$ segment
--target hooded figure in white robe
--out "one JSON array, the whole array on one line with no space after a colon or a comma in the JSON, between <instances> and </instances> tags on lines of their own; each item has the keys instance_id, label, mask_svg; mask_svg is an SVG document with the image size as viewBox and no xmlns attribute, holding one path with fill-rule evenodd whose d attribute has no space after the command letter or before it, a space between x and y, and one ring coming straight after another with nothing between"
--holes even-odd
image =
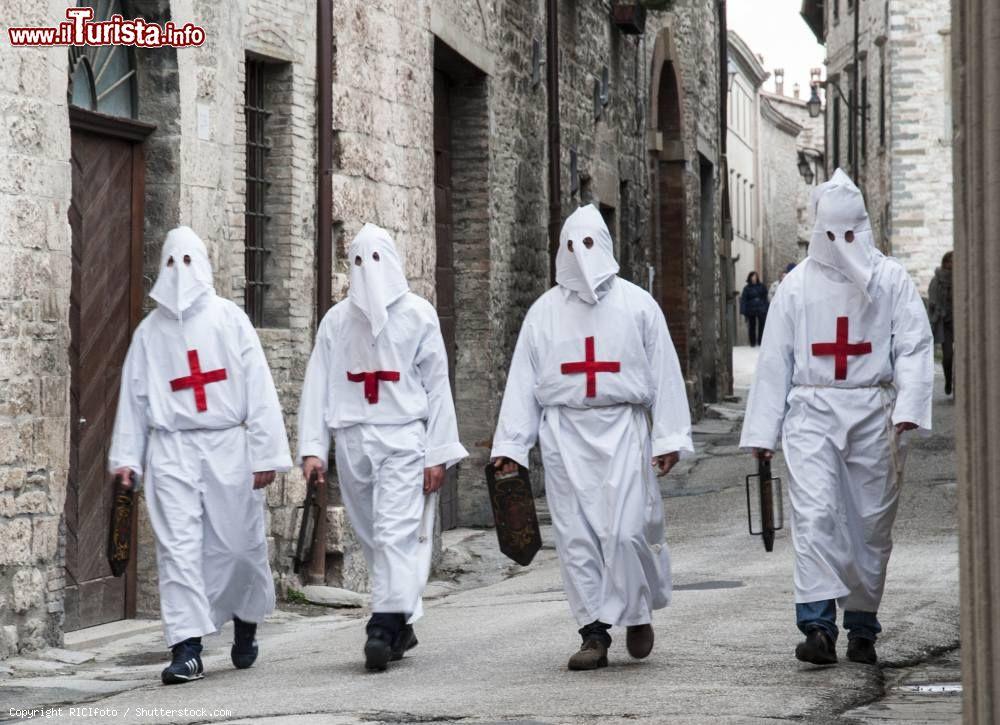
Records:
<instances>
[{"instance_id":1,"label":"hooded figure in white robe","mask_svg":"<svg viewBox=\"0 0 1000 725\"><path fill-rule=\"evenodd\" d=\"M158 305L135 330L125 362L109 462L111 472L130 470L143 479L146 502L156 542L162 620L167 643L176 653L177 645L216 632L231 618L254 626L274 609L274 584L268 561L263 486L273 480L274 472L290 470L292 464L281 408L259 339L246 314L232 302L216 295L206 247L191 229L184 226L170 231L163 246L159 277L150 294Z\"/></svg>"},{"instance_id":2,"label":"hooded figure in white robe","mask_svg":"<svg viewBox=\"0 0 1000 725\"><path fill-rule=\"evenodd\" d=\"M551 514L563 581L571 610L581 628L584 646L570 661L570 669L591 669L605 665L610 625L629 627L629 652L641 658L652 648L652 611L667 606L671 595L670 557L666 542L662 501L652 461L665 473L681 451L692 451L689 409L679 363L662 311L649 293L619 277L610 234L598 210L592 204L576 210L563 225L557 257L557 284L534 303L525 317L514 352L491 453L498 467L507 467L510 460L529 467L529 450L540 441L548 506Z\"/></svg>"},{"instance_id":3,"label":"hooded figure in white robe","mask_svg":"<svg viewBox=\"0 0 1000 725\"><path fill-rule=\"evenodd\" d=\"M422 614L421 596L429 575L437 494L446 471L469 454L460 443L448 372L448 360L436 310L430 303L410 292L395 245L387 231L367 223L350 244L351 275L348 297L333 307L321 322L307 370L299 411L299 459L307 473L325 470L331 439L335 440L336 466L342 498L363 550L370 571L373 616L367 628L366 665L373 670L384 669L389 658L396 659L416 643L411 626Z\"/></svg>"},{"instance_id":4,"label":"hooded figure in white robe","mask_svg":"<svg viewBox=\"0 0 1000 725\"><path fill-rule=\"evenodd\" d=\"M836 662L836 602L845 610L844 625L850 634L849 659L861 662L875 662L874 640L881 629L877 619L892 544L891 531L896 512L905 450L899 434L912 428L930 429L933 380L933 343L927 315L916 288L901 264L877 251L861 192L840 169L831 180L815 189L813 200L815 226L807 259L787 275L773 300L748 403L740 446L769 458L780 436L790 477L792 539L795 551L795 595L800 629L808 636L797 652L800 659L821 664Z\"/></svg>"}]
</instances>

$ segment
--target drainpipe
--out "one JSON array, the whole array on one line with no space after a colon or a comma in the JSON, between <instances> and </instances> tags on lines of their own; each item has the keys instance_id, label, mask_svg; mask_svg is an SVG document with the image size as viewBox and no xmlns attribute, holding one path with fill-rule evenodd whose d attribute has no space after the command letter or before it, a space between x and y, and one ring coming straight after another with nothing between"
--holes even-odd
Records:
<instances>
[{"instance_id":1,"label":"drainpipe","mask_svg":"<svg viewBox=\"0 0 1000 725\"><path fill-rule=\"evenodd\" d=\"M332 0L317 0L317 129L318 151L316 248L316 327L331 306L332 250L332 69L333 56ZM326 554L328 486L320 486L317 495L319 515L314 528L311 559L308 576L312 584L324 585L326 576Z\"/></svg>"},{"instance_id":2,"label":"drainpipe","mask_svg":"<svg viewBox=\"0 0 1000 725\"><path fill-rule=\"evenodd\" d=\"M549 239L549 265L550 285L555 283L555 262L558 249L562 215L561 202L561 160L559 78L558 0L547 0L546 5L547 34L546 45L546 83L548 102L548 162L549 221L548 225Z\"/></svg>"}]
</instances>

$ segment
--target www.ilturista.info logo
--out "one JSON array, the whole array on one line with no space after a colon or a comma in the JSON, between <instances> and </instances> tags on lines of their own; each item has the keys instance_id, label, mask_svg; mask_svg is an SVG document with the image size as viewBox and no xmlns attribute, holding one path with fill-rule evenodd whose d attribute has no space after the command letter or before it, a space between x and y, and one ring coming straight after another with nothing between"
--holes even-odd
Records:
<instances>
[{"instance_id":1,"label":"www.ilturista.info logo","mask_svg":"<svg viewBox=\"0 0 1000 725\"><path fill-rule=\"evenodd\" d=\"M66 9L67 22L61 22L55 27L12 27L7 30L12 46L62 46L85 45L97 46L110 45L129 45L142 48L173 47L177 48L199 46L205 42L206 34L203 28L190 23L180 27L169 21L162 25L147 22L142 18L124 18L116 13L107 21L93 22L94 9L90 7L75 7Z\"/></svg>"}]
</instances>

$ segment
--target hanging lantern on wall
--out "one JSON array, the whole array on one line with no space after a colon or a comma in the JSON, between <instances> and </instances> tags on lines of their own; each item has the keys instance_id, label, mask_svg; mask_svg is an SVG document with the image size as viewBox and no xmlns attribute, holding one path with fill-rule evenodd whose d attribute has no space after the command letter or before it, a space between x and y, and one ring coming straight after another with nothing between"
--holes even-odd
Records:
<instances>
[{"instance_id":1,"label":"hanging lantern on wall","mask_svg":"<svg viewBox=\"0 0 1000 725\"><path fill-rule=\"evenodd\" d=\"M640 35L645 31L646 9L642 3L637 1L627 2L621 0L613 0L611 10L612 20L621 32L627 35Z\"/></svg>"}]
</instances>

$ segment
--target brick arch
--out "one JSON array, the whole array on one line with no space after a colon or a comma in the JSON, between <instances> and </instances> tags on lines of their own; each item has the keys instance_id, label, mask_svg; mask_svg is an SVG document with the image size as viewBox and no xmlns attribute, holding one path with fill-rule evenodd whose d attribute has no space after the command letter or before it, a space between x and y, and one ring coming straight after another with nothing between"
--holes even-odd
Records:
<instances>
[{"instance_id":1,"label":"brick arch","mask_svg":"<svg viewBox=\"0 0 1000 725\"><path fill-rule=\"evenodd\" d=\"M650 195L653 242L652 258L655 270L654 295L666 315L670 333L678 353L682 370L687 376L690 355L689 342L690 301L687 281L688 245L685 174L686 160L683 120L684 99L676 51L671 28L665 28L657 35L653 53L650 94L649 129L655 141L650 153L651 191Z\"/></svg>"}]
</instances>

